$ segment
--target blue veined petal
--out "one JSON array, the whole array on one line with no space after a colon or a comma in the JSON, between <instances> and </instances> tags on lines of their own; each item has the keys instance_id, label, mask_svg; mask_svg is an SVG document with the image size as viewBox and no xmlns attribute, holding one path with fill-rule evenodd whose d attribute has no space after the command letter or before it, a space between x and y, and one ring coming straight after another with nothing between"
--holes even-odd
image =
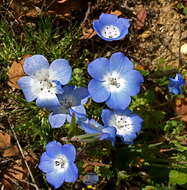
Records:
<instances>
[{"instance_id":1,"label":"blue veined petal","mask_svg":"<svg viewBox=\"0 0 187 190\"><path fill-rule=\"evenodd\" d=\"M97 133L101 133L101 132L103 128L103 126L102 126L94 120L92 119L90 120L86 119L88 120L83 121L85 120L79 120L78 123L80 125L81 129L83 129L86 133L91 134Z\"/></svg>"},{"instance_id":2,"label":"blue veined petal","mask_svg":"<svg viewBox=\"0 0 187 190\"><path fill-rule=\"evenodd\" d=\"M65 182L75 182L77 180L78 176L78 170L75 164L73 163L69 163L69 165L65 175Z\"/></svg>"},{"instance_id":3,"label":"blue veined petal","mask_svg":"<svg viewBox=\"0 0 187 190\"><path fill-rule=\"evenodd\" d=\"M71 107L72 112L74 113L76 117L81 118L86 116L86 111L84 107L85 106L80 105L78 106Z\"/></svg>"},{"instance_id":4,"label":"blue veined petal","mask_svg":"<svg viewBox=\"0 0 187 190\"><path fill-rule=\"evenodd\" d=\"M130 115L132 122L133 120L133 124L141 124L143 121L143 119L139 116L135 114L131 114L131 117Z\"/></svg>"},{"instance_id":5,"label":"blue veined petal","mask_svg":"<svg viewBox=\"0 0 187 190\"><path fill-rule=\"evenodd\" d=\"M18 80L18 84L19 86L22 90L24 94L25 98L28 102L30 102L37 98L37 97L41 91L40 88L40 87L37 81L32 78L28 76L23 76L25 77L22 77Z\"/></svg>"},{"instance_id":6,"label":"blue veined petal","mask_svg":"<svg viewBox=\"0 0 187 190\"><path fill-rule=\"evenodd\" d=\"M130 25L130 23L129 19L123 18L118 18L117 23L116 25L121 29L119 30L123 30L124 29L128 31L128 29Z\"/></svg>"},{"instance_id":7,"label":"blue veined petal","mask_svg":"<svg viewBox=\"0 0 187 190\"><path fill-rule=\"evenodd\" d=\"M131 101L131 97L127 94L122 91L121 92L117 92L119 93L115 92L111 93L110 97L106 102L107 106L111 108L112 109L118 109L116 110L120 109L123 110L127 108L129 105Z\"/></svg>"},{"instance_id":8,"label":"blue veined petal","mask_svg":"<svg viewBox=\"0 0 187 190\"><path fill-rule=\"evenodd\" d=\"M136 83L139 84L144 82L144 79L142 75L139 71L135 70L130 70L130 71L126 73L126 71L124 74L122 70L121 75L126 81L130 82L131 81L133 81L136 85Z\"/></svg>"},{"instance_id":9,"label":"blue veined petal","mask_svg":"<svg viewBox=\"0 0 187 190\"><path fill-rule=\"evenodd\" d=\"M97 81L94 79L93 79L89 82L88 86L88 90L91 96L94 101L100 103L98 102L103 102L107 100L110 96L110 92L103 86L102 82Z\"/></svg>"},{"instance_id":10,"label":"blue veined petal","mask_svg":"<svg viewBox=\"0 0 187 190\"><path fill-rule=\"evenodd\" d=\"M103 25L107 25L116 24L118 19L118 17L117 16L112 14L108 14L102 13L99 18L99 20Z\"/></svg>"},{"instance_id":11,"label":"blue veined petal","mask_svg":"<svg viewBox=\"0 0 187 190\"><path fill-rule=\"evenodd\" d=\"M123 140L123 143L128 144L133 144L134 139L136 139L136 135L137 137L136 133L130 133L132 134L121 135L121 139Z\"/></svg>"},{"instance_id":12,"label":"blue veined petal","mask_svg":"<svg viewBox=\"0 0 187 190\"><path fill-rule=\"evenodd\" d=\"M54 188L58 188L63 184L65 179L65 174L67 173L63 172L57 172L54 170L55 171L46 174L46 178L49 184L50 183L53 187L54 185Z\"/></svg>"},{"instance_id":13,"label":"blue veined petal","mask_svg":"<svg viewBox=\"0 0 187 190\"><path fill-rule=\"evenodd\" d=\"M78 105L82 104L82 100L83 100L83 104L86 103L87 100L85 99L88 99L89 95L88 89L83 87L78 87L80 88L75 88L73 92L73 96L76 97L77 102L76 105L73 106L80 106Z\"/></svg>"},{"instance_id":14,"label":"blue veined petal","mask_svg":"<svg viewBox=\"0 0 187 190\"><path fill-rule=\"evenodd\" d=\"M46 173L49 172L53 171L54 169L53 165L52 160L46 153L47 152L44 152L41 157L40 160L40 162L38 166L40 170L41 170Z\"/></svg>"},{"instance_id":15,"label":"blue veined petal","mask_svg":"<svg viewBox=\"0 0 187 190\"><path fill-rule=\"evenodd\" d=\"M120 31L120 37L119 35L118 39L122 39L123 38L128 34L128 29L130 25L129 19L121 18L118 19L116 24Z\"/></svg>"},{"instance_id":16,"label":"blue veined petal","mask_svg":"<svg viewBox=\"0 0 187 190\"><path fill-rule=\"evenodd\" d=\"M68 114L67 115L67 122L70 123L72 122L72 115Z\"/></svg>"},{"instance_id":17,"label":"blue veined petal","mask_svg":"<svg viewBox=\"0 0 187 190\"><path fill-rule=\"evenodd\" d=\"M62 146L63 148L62 144L54 140L54 141L49 142L46 146L46 152L48 156L52 158L56 158L57 155L62 154Z\"/></svg>"},{"instance_id":18,"label":"blue veined petal","mask_svg":"<svg viewBox=\"0 0 187 190\"><path fill-rule=\"evenodd\" d=\"M98 35L103 39L107 41L112 41L110 39L103 37L103 34L102 36L101 31L104 26L99 20L95 20L93 23L93 27L97 34Z\"/></svg>"},{"instance_id":19,"label":"blue veined petal","mask_svg":"<svg viewBox=\"0 0 187 190\"><path fill-rule=\"evenodd\" d=\"M49 68L49 64L46 58L42 55L34 55L30 57L29 57L24 60L24 66L23 64L24 72L29 75L33 75L38 71L43 69L47 69Z\"/></svg>"},{"instance_id":20,"label":"blue veined petal","mask_svg":"<svg viewBox=\"0 0 187 190\"><path fill-rule=\"evenodd\" d=\"M65 121L66 121L67 115L65 114L50 114L48 119L50 124L52 127L53 128L59 128L64 125Z\"/></svg>"},{"instance_id":21,"label":"blue veined petal","mask_svg":"<svg viewBox=\"0 0 187 190\"><path fill-rule=\"evenodd\" d=\"M110 140L112 143L113 146L115 144L116 136L116 129L113 127L105 127L102 129L102 133L104 134L100 135L100 140L105 140L103 139Z\"/></svg>"},{"instance_id":22,"label":"blue veined petal","mask_svg":"<svg viewBox=\"0 0 187 190\"><path fill-rule=\"evenodd\" d=\"M122 76L121 74L121 78L123 78L125 82L124 88L121 90L125 92L124 93L126 92L128 95L133 96L139 93L140 91L141 84L144 80L142 75L140 74L141 73L135 70L132 70L128 72L123 74Z\"/></svg>"},{"instance_id":23,"label":"blue veined petal","mask_svg":"<svg viewBox=\"0 0 187 190\"><path fill-rule=\"evenodd\" d=\"M69 163L70 162L74 162L76 157L76 150L74 146L75 145L70 144L66 144L62 146L62 154L64 154L67 158Z\"/></svg>"},{"instance_id":24,"label":"blue veined petal","mask_svg":"<svg viewBox=\"0 0 187 190\"><path fill-rule=\"evenodd\" d=\"M51 81L55 80L60 81L62 85L63 85L67 84L70 80L71 78L72 70L71 66L70 66L68 61L64 59L58 59L54 60L51 64L49 68L49 78Z\"/></svg>"},{"instance_id":25,"label":"blue veined petal","mask_svg":"<svg viewBox=\"0 0 187 190\"><path fill-rule=\"evenodd\" d=\"M51 93L46 90L44 90L39 94L38 95L36 102L37 106L47 108L51 109L49 108L53 107L61 105L60 104L57 97L55 93Z\"/></svg>"},{"instance_id":26,"label":"blue veined petal","mask_svg":"<svg viewBox=\"0 0 187 190\"><path fill-rule=\"evenodd\" d=\"M121 72L125 73L133 69L133 65L131 61L121 52L119 52L112 54L112 56L110 58L109 64L109 68L110 72L116 71L117 72L120 74Z\"/></svg>"},{"instance_id":27,"label":"blue veined petal","mask_svg":"<svg viewBox=\"0 0 187 190\"><path fill-rule=\"evenodd\" d=\"M102 116L102 120L105 126L110 126L110 121L114 113L108 109L103 109L102 111L101 118Z\"/></svg>"},{"instance_id":28,"label":"blue veined petal","mask_svg":"<svg viewBox=\"0 0 187 190\"><path fill-rule=\"evenodd\" d=\"M99 81L103 81L104 76L109 72L109 60L106 58L100 57L102 58L98 58L91 62L88 66L88 73L95 79Z\"/></svg>"}]
</instances>

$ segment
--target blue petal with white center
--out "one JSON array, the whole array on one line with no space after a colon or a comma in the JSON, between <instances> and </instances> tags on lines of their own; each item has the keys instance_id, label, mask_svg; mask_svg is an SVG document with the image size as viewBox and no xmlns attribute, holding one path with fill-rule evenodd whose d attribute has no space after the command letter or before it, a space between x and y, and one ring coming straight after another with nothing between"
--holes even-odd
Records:
<instances>
[{"instance_id":1,"label":"blue petal with white center","mask_svg":"<svg viewBox=\"0 0 187 190\"><path fill-rule=\"evenodd\" d=\"M57 94L59 105L52 107L51 106L49 110L53 112L49 116L49 122L53 128L57 128L61 127L67 120L70 124L73 116L75 116L76 120L81 118L82 119L86 117L86 111L83 105L85 104L87 99L89 96L89 94L87 88L81 87L78 88L74 86L65 86L63 89L63 94Z\"/></svg>"},{"instance_id":2,"label":"blue petal with white center","mask_svg":"<svg viewBox=\"0 0 187 190\"><path fill-rule=\"evenodd\" d=\"M139 134L143 120L141 117L136 114L132 113L129 109L123 110L115 110L104 109L102 112L102 120L106 126L107 125L116 128L116 132L117 136L121 137L122 141L127 144L131 144L137 136L137 134Z\"/></svg>"},{"instance_id":3,"label":"blue petal with white center","mask_svg":"<svg viewBox=\"0 0 187 190\"><path fill-rule=\"evenodd\" d=\"M44 69L48 69L49 68L49 64L46 58L42 55L34 55L30 57L29 57L24 60L24 66L23 64L24 72L28 75L33 75L37 72Z\"/></svg>"},{"instance_id":4,"label":"blue petal with white center","mask_svg":"<svg viewBox=\"0 0 187 190\"><path fill-rule=\"evenodd\" d=\"M41 55L34 55L30 57L25 59L23 67L24 68L24 72L30 76L25 76L20 78L18 82L19 87L21 88L27 101L32 101L36 99L36 104L41 107L43 107L49 109L52 107L58 106L59 104L58 100L56 96L58 94L62 94L63 92L62 85L67 83L70 80L71 76L71 68L68 61L64 59L58 59L54 61L50 65L45 57Z\"/></svg>"},{"instance_id":5,"label":"blue petal with white center","mask_svg":"<svg viewBox=\"0 0 187 190\"><path fill-rule=\"evenodd\" d=\"M93 78L89 83L88 86L88 90L90 94L90 95L94 101L99 103L102 102L106 102L107 106L108 106L113 109L126 109L129 105L131 101L131 96L133 96L139 93L141 84L144 80L143 77L139 71L133 69L133 65L131 61L122 53L121 52L117 52L112 55L107 64L106 60L104 64L101 59L101 65L100 64L99 59L95 59L98 61L94 62L94 61L89 64L92 66L88 66L88 71ZM105 65L104 66L100 66L103 64ZM106 69L101 69L102 67Z\"/></svg>"},{"instance_id":6,"label":"blue petal with white center","mask_svg":"<svg viewBox=\"0 0 187 190\"><path fill-rule=\"evenodd\" d=\"M129 20L129 19L122 18L118 18L116 15L110 14L106 14L102 13L99 18L99 19L94 21L93 23L93 27L97 34L98 35L104 40L108 41L119 40L125 37L128 33L128 29L130 25Z\"/></svg>"},{"instance_id":7,"label":"blue petal with white center","mask_svg":"<svg viewBox=\"0 0 187 190\"><path fill-rule=\"evenodd\" d=\"M184 86L185 82L185 80L183 79L181 74L176 74L175 78L169 78L169 82L168 86L169 92L176 95L181 94L182 94L183 90L182 92L182 87Z\"/></svg>"},{"instance_id":8,"label":"blue petal with white center","mask_svg":"<svg viewBox=\"0 0 187 190\"><path fill-rule=\"evenodd\" d=\"M38 167L45 173L47 181L55 188L59 188L64 182L74 182L77 180L78 176L78 170L74 162L75 161L76 153L75 147L71 144L62 145L62 144L56 141L50 141L46 146L46 152L43 153L40 159L40 163L39 163Z\"/></svg>"}]
</instances>

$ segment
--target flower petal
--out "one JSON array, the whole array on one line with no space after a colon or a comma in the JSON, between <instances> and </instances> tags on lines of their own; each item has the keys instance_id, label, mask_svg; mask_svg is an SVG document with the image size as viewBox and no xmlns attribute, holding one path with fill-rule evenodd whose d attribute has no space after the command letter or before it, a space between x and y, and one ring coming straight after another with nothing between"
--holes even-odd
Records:
<instances>
[{"instance_id":1,"label":"flower petal","mask_svg":"<svg viewBox=\"0 0 187 190\"><path fill-rule=\"evenodd\" d=\"M40 160L40 162L38 166L40 170L41 170L46 173L53 171L54 169L52 162L52 159L51 158L47 156L46 152L44 152L41 157Z\"/></svg>"},{"instance_id":2,"label":"flower petal","mask_svg":"<svg viewBox=\"0 0 187 190\"><path fill-rule=\"evenodd\" d=\"M123 110L127 108L129 105L131 101L131 100L130 96L122 91L122 92L115 93L111 93L111 94L110 98L106 101L107 106L108 106L113 109L119 109Z\"/></svg>"},{"instance_id":3,"label":"flower petal","mask_svg":"<svg viewBox=\"0 0 187 190\"><path fill-rule=\"evenodd\" d=\"M116 71L117 72L120 74L121 72L125 73L133 69L133 65L131 61L121 52L119 52L112 54L112 56L110 58L109 66L110 72Z\"/></svg>"},{"instance_id":4,"label":"flower petal","mask_svg":"<svg viewBox=\"0 0 187 190\"><path fill-rule=\"evenodd\" d=\"M83 87L78 87L80 88L75 88L75 90L73 92L73 96L75 96L77 100L78 104L78 105L82 104L82 99L84 103L85 102L86 104L86 99L88 99L89 95L88 89Z\"/></svg>"},{"instance_id":5,"label":"flower petal","mask_svg":"<svg viewBox=\"0 0 187 190\"><path fill-rule=\"evenodd\" d=\"M65 173L53 171L53 172L48 173L46 174L46 178L49 183L56 188L58 188L64 183L65 177Z\"/></svg>"},{"instance_id":6,"label":"flower petal","mask_svg":"<svg viewBox=\"0 0 187 190\"><path fill-rule=\"evenodd\" d=\"M118 17L117 16L112 14L108 14L102 13L99 18L99 20L103 25L107 25L116 24L116 23L118 19Z\"/></svg>"},{"instance_id":7,"label":"flower petal","mask_svg":"<svg viewBox=\"0 0 187 190\"><path fill-rule=\"evenodd\" d=\"M73 163L69 163L69 165L65 175L65 182L75 182L77 180L78 176L78 170L75 164Z\"/></svg>"},{"instance_id":8,"label":"flower petal","mask_svg":"<svg viewBox=\"0 0 187 190\"><path fill-rule=\"evenodd\" d=\"M54 80L60 81L62 85L63 85L67 84L70 80L71 78L72 70L71 66L70 66L68 61L64 59L58 59L54 60L51 64L49 68L49 78L51 81Z\"/></svg>"},{"instance_id":9,"label":"flower petal","mask_svg":"<svg viewBox=\"0 0 187 190\"><path fill-rule=\"evenodd\" d=\"M40 95L39 93L36 101L37 106L47 108L51 109L49 108L53 107L61 105L60 104L57 97L55 93L51 93L46 90L42 90L44 91L41 91Z\"/></svg>"},{"instance_id":10,"label":"flower petal","mask_svg":"<svg viewBox=\"0 0 187 190\"><path fill-rule=\"evenodd\" d=\"M62 144L54 140L54 141L49 142L46 146L46 152L48 156L52 158L56 158L57 155L62 154Z\"/></svg>"},{"instance_id":11,"label":"flower petal","mask_svg":"<svg viewBox=\"0 0 187 190\"><path fill-rule=\"evenodd\" d=\"M86 116L86 111L84 107L85 106L79 105L81 106L75 106L71 108L72 113L73 111L72 115L74 113L77 119L78 118L85 118Z\"/></svg>"},{"instance_id":12,"label":"flower petal","mask_svg":"<svg viewBox=\"0 0 187 190\"><path fill-rule=\"evenodd\" d=\"M38 94L41 92L39 84L37 80L35 80L32 78L28 76L24 76L26 77L22 77L18 80L18 84L19 86L22 90L24 94L25 98L28 102L30 102L37 98Z\"/></svg>"},{"instance_id":13,"label":"flower petal","mask_svg":"<svg viewBox=\"0 0 187 190\"><path fill-rule=\"evenodd\" d=\"M76 154L76 150L74 146L71 144L66 144L64 145L63 145L61 150L62 154L63 154L67 157L68 161L73 162L75 161Z\"/></svg>"},{"instance_id":14,"label":"flower petal","mask_svg":"<svg viewBox=\"0 0 187 190\"><path fill-rule=\"evenodd\" d=\"M103 109L102 111L101 118L102 116L102 120L105 126L110 126L110 121L114 113L108 109Z\"/></svg>"},{"instance_id":15,"label":"flower petal","mask_svg":"<svg viewBox=\"0 0 187 190\"><path fill-rule=\"evenodd\" d=\"M101 81L103 81L103 79L107 72L109 72L109 60L106 58L100 57L102 58L98 58L91 62L88 66L88 73L95 79Z\"/></svg>"},{"instance_id":16,"label":"flower petal","mask_svg":"<svg viewBox=\"0 0 187 190\"><path fill-rule=\"evenodd\" d=\"M65 114L50 114L48 119L50 124L52 127L53 128L59 128L64 125L65 121L66 121L67 115Z\"/></svg>"},{"instance_id":17,"label":"flower petal","mask_svg":"<svg viewBox=\"0 0 187 190\"><path fill-rule=\"evenodd\" d=\"M104 87L102 82L97 81L94 79L93 79L89 82L88 86L88 90L90 94L94 101L100 103L98 102L103 102L107 100L109 98L110 94L110 92Z\"/></svg>"},{"instance_id":18,"label":"flower petal","mask_svg":"<svg viewBox=\"0 0 187 190\"><path fill-rule=\"evenodd\" d=\"M42 69L47 69L49 68L49 64L46 58L42 55L33 55L33 56L26 58L24 62L23 69L24 67L24 72L29 75L33 75L38 71Z\"/></svg>"}]
</instances>

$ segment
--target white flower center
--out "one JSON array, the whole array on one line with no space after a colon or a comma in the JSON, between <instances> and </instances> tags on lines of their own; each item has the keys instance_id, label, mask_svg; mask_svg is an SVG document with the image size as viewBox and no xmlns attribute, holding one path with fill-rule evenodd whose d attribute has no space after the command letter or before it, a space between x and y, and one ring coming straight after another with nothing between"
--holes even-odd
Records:
<instances>
[{"instance_id":1,"label":"white flower center","mask_svg":"<svg viewBox=\"0 0 187 190\"><path fill-rule=\"evenodd\" d=\"M133 130L133 126L131 118L127 116L123 115L117 115L115 114L112 118L110 122L110 124L116 128L117 132L118 135L122 135L131 133Z\"/></svg>"},{"instance_id":2,"label":"white flower center","mask_svg":"<svg viewBox=\"0 0 187 190\"><path fill-rule=\"evenodd\" d=\"M120 36L120 32L119 28L113 25L106 25L108 26L104 26L101 32L102 36L106 38L116 38Z\"/></svg>"},{"instance_id":3,"label":"white flower center","mask_svg":"<svg viewBox=\"0 0 187 190\"><path fill-rule=\"evenodd\" d=\"M35 73L33 77L35 82L32 87L35 92L37 88L38 92L41 92L54 94L56 91L55 85L52 83L53 82L49 80L49 73L48 69L41 69L41 70Z\"/></svg>"},{"instance_id":4,"label":"white flower center","mask_svg":"<svg viewBox=\"0 0 187 190\"><path fill-rule=\"evenodd\" d=\"M58 172L62 172L66 170L68 166L68 162L66 157L64 155L60 155L55 158L57 159L54 159L54 169L58 171Z\"/></svg>"},{"instance_id":5,"label":"white flower center","mask_svg":"<svg viewBox=\"0 0 187 190\"><path fill-rule=\"evenodd\" d=\"M116 72L112 72L114 73L108 73L104 78L104 85L108 91L113 92L119 92L123 87L124 89L125 84L125 80L122 78L120 78L119 74Z\"/></svg>"}]
</instances>

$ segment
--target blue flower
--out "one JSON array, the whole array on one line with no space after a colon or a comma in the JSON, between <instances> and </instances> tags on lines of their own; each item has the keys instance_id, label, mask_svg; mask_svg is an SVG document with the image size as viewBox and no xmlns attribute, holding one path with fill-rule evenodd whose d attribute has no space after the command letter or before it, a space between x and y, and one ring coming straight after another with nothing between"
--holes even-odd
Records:
<instances>
[{"instance_id":1,"label":"blue flower","mask_svg":"<svg viewBox=\"0 0 187 190\"><path fill-rule=\"evenodd\" d=\"M175 94L175 95L182 94L182 87L185 83L185 81L182 77L181 74L176 74L175 78L169 78L169 82L168 86L169 92Z\"/></svg>"},{"instance_id":2,"label":"blue flower","mask_svg":"<svg viewBox=\"0 0 187 190\"><path fill-rule=\"evenodd\" d=\"M124 38L128 33L128 29L130 25L129 20L130 19L119 18L115 15L110 14L106 14L102 13L99 18L99 20L95 20L93 23L93 27L97 34L104 40L109 41L118 40Z\"/></svg>"},{"instance_id":3,"label":"blue flower","mask_svg":"<svg viewBox=\"0 0 187 190\"><path fill-rule=\"evenodd\" d=\"M131 97L139 93L140 89L140 85L144 80L142 76L139 71L133 69L133 65L131 61L121 52L117 52L112 55L109 60L106 58L98 58L91 62L88 66L88 72L93 78L88 85L88 90L92 99L96 102L106 102L107 106L113 109L123 109L127 108L131 101Z\"/></svg>"},{"instance_id":4,"label":"blue flower","mask_svg":"<svg viewBox=\"0 0 187 190\"><path fill-rule=\"evenodd\" d=\"M123 110L125 111L120 110L112 111L108 109L104 109L102 112L102 119L105 125L115 127L117 136L121 137L124 143L131 144L132 144L137 135L140 131L141 129L141 125L143 121L143 119L137 115L132 113L131 112L129 109Z\"/></svg>"},{"instance_id":5,"label":"blue flower","mask_svg":"<svg viewBox=\"0 0 187 190\"><path fill-rule=\"evenodd\" d=\"M113 127L103 126L99 124L99 123L92 119L91 120L87 119L88 120L79 120L78 123L79 124L81 129L82 129L88 134L96 134L96 138L100 140L110 140L112 143L113 146L115 144L116 134L116 129Z\"/></svg>"},{"instance_id":6,"label":"blue flower","mask_svg":"<svg viewBox=\"0 0 187 190\"><path fill-rule=\"evenodd\" d=\"M56 141L51 141L53 142L49 142L46 146L46 152L43 153L40 159L40 162L38 167L46 174L46 178L49 183L56 188L58 188L65 182L74 182L77 180L78 174L78 170L75 164L74 164L76 153L75 147L71 144L67 144L63 145L60 143Z\"/></svg>"},{"instance_id":7,"label":"blue flower","mask_svg":"<svg viewBox=\"0 0 187 190\"><path fill-rule=\"evenodd\" d=\"M19 87L21 88L27 101L29 102L35 100L36 98L36 104L41 107L47 107L47 108L51 106L58 105L59 103L56 94L60 94L64 92L62 90L60 85L64 85L68 83L71 77L72 69L67 60L63 59L57 59L53 61L49 66L49 64L46 58L42 55L34 55L24 60L24 66L23 64L24 71L28 76L21 77L18 82Z\"/></svg>"},{"instance_id":8,"label":"blue flower","mask_svg":"<svg viewBox=\"0 0 187 190\"><path fill-rule=\"evenodd\" d=\"M60 105L58 106L53 107L49 108L53 111L49 116L49 121L52 127L54 128L58 128L62 126L65 122L66 120L70 123L73 115L77 118L85 118L86 116L86 111L83 105L84 104L86 103L89 96L89 94L87 88L82 87L78 88L74 86L65 86L63 89L64 93L62 94L58 94L57 96L60 103Z\"/></svg>"}]
</instances>

